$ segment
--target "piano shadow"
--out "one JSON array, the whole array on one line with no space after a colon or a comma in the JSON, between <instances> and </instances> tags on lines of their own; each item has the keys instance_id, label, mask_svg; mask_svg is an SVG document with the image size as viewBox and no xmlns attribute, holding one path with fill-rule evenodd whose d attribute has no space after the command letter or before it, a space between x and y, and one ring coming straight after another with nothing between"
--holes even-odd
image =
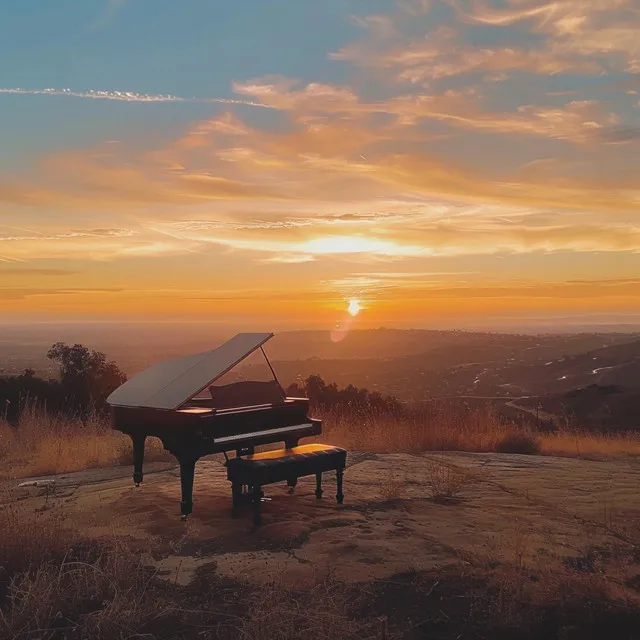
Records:
<instances>
[{"instance_id":1,"label":"piano shadow","mask_svg":"<svg viewBox=\"0 0 640 640\"><path fill-rule=\"evenodd\" d=\"M137 538L151 538L159 550L184 555L204 554L209 555L238 552L296 548L303 544L310 532L319 527L315 523L320 519L342 514L344 509L330 497L335 490L335 479L326 479L327 498L320 501L315 498L315 477L300 478L293 494L284 482L265 486L265 500L262 506L262 525L255 528L250 519L251 505L242 506L237 517L231 518L231 499L225 466L213 460L200 460L196 466L194 494L198 507L185 524L177 518L176 507L180 501L180 484L172 479L179 477L179 470L174 470L148 476L141 487L128 487L118 495L108 509L108 516L123 533L131 533Z\"/></svg>"}]
</instances>

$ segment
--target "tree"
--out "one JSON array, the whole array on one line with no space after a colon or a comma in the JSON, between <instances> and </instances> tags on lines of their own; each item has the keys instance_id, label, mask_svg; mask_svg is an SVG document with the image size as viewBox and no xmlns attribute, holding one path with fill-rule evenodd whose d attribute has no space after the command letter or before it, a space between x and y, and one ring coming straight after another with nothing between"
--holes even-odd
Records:
<instances>
[{"instance_id":1,"label":"tree","mask_svg":"<svg viewBox=\"0 0 640 640\"><path fill-rule=\"evenodd\" d=\"M85 419L91 410L103 411L107 408L106 399L109 394L126 381L126 376L113 361L107 361L105 354L88 348L79 344L71 346L59 341L53 345L47 353L47 357L59 366L61 384L64 391L69 408L77 412Z\"/></svg>"},{"instance_id":2,"label":"tree","mask_svg":"<svg viewBox=\"0 0 640 640\"><path fill-rule=\"evenodd\" d=\"M304 381L303 386L296 383L289 386L286 391L288 396L297 396L306 395L315 407L326 408L344 408L355 414L373 411L383 413L392 413L399 416L404 411L402 403L396 397L383 395L376 391L370 392L364 388L359 388L350 384L346 388L338 389L336 383L327 384L320 375L312 375Z\"/></svg>"}]
</instances>

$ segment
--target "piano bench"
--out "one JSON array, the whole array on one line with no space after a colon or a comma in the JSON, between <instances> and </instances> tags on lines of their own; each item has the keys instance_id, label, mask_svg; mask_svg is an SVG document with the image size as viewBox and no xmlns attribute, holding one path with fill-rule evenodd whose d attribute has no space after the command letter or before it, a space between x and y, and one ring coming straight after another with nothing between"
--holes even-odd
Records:
<instances>
[{"instance_id":1,"label":"piano bench","mask_svg":"<svg viewBox=\"0 0 640 640\"><path fill-rule=\"evenodd\" d=\"M319 500L322 496L322 472L336 470L337 484L336 500L340 505L343 501L343 474L346 463L347 450L330 445L308 444L291 448L265 452L231 459L227 463L227 478L232 484L233 510L235 514L242 498L242 486L250 487L250 497L254 510L254 524L259 525L261 520L260 509L263 485L286 481L292 488L296 484L297 478L316 474L316 496Z\"/></svg>"}]
</instances>

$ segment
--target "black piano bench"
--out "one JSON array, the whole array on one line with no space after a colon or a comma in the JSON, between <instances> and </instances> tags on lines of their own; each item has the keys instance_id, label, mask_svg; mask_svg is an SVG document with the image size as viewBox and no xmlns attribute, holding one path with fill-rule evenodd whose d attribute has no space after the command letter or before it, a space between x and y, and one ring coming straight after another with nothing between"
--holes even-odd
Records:
<instances>
[{"instance_id":1,"label":"black piano bench","mask_svg":"<svg viewBox=\"0 0 640 640\"><path fill-rule=\"evenodd\" d=\"M242 500L242 486L249 486L250 500L253 506L253 519L255 525L259 525L261 520L260 510L263 485L286 481L290 487L294 487L298 477L316 475L316 496L319 500L322 496L322 472L336 470L337 486L336 500L340 505L343 501L343 474L346 464L347 450L330 445L308 444L286 449L265 452L247 456L232 458L227 463L227 477L232 485L233 513L235 514Z\"/></svg>"}]
</instances>

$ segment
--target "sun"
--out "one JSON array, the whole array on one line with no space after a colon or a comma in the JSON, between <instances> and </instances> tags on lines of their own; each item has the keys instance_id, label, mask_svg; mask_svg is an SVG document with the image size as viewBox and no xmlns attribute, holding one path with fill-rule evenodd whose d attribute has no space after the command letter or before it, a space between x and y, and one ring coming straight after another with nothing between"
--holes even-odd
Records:
<instances>
[{"instance_id":1,"label":"sun","mask_svg":"<svg viewBox=\"0 0 640 640\"><path fill-rule=\"evenodd\" d=\"M356 316L362 308L358 299L352 299L349 301L348 308L348 313L352 316Z\"/></svg>"}]
</instances>

